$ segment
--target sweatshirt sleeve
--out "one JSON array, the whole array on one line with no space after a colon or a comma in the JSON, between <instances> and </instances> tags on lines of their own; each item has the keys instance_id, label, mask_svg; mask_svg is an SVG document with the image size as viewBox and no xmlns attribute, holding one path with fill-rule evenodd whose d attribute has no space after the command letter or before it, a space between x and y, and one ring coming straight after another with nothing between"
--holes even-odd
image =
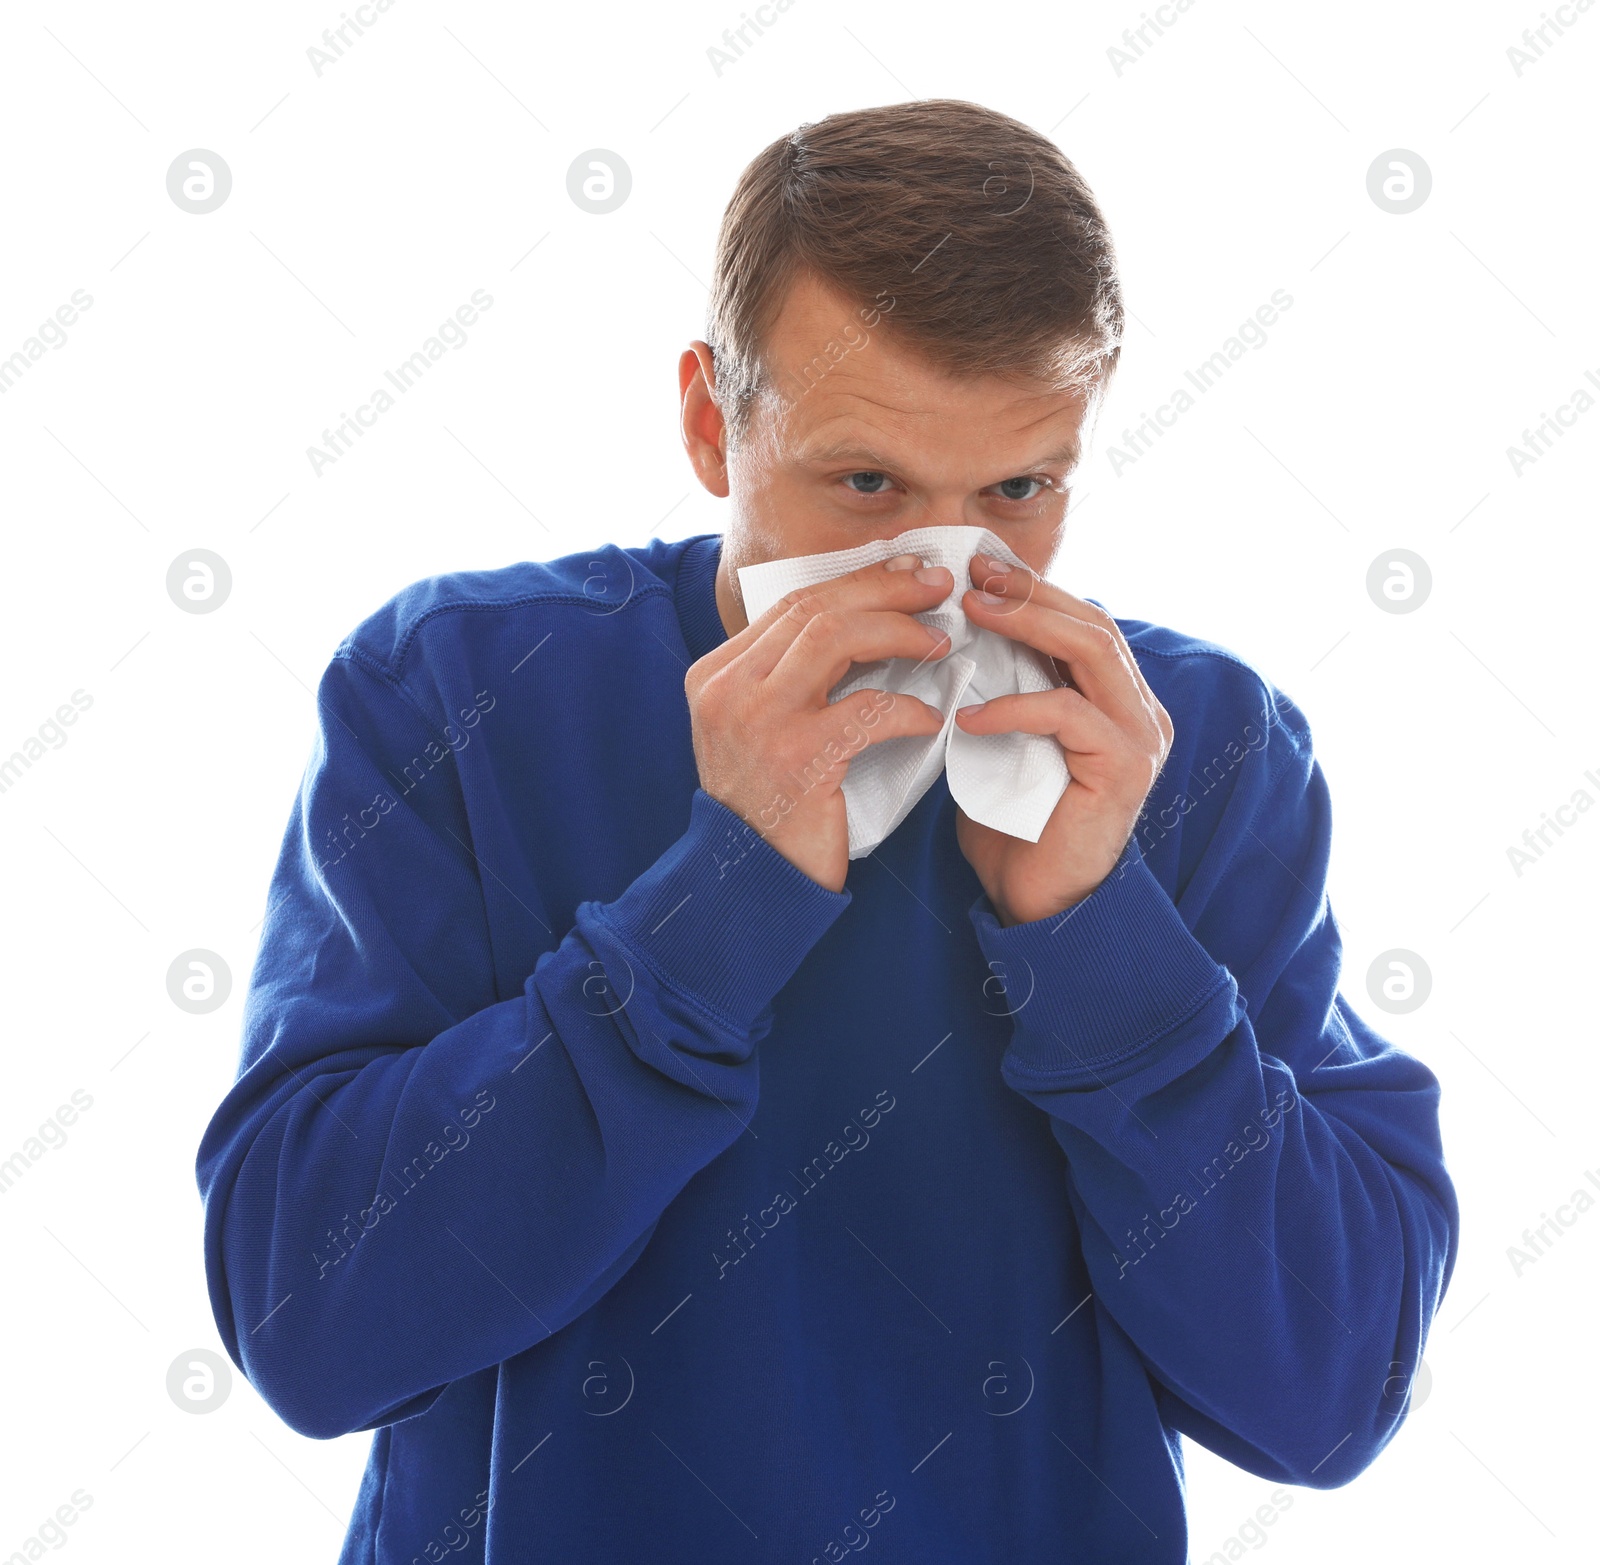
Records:
<instances>
[{"instance_id":1,"label":"sweatshirt sleeve","mask_svg":"<svg viewBox=\"0 0 1600 1565\"><path fill-rule=\"evenodd\" d=\"M581 1315L637 1260L665 1207L750 1121L758 1099L758 1042L772 1025L771 1000L851 898L815 884L721 804L696 789L684 834L611 902L582 902L514 994L497 994L479 869L455 768L404 691L342 651L320 682L318 738L283 840L245 1006L239 1076L209 1124L197 1156L210 1302L229 1355L278 1414L300 1433L326 1438L423 1413L448 1383L527 1349ZM428 743L444 762L404 793L390 779Z\"/></svg>"},{"instance_id":2,"label":"sweatshirt sleeve","mask_svg":"<svg viewBox=\"0 0 1600 1565\"><path fill-rule=\"evenodd\" d=\"M1258 1477L1321 1488L1347 1483L1371 1462L1398 1427L1431 1319L1455 1264L1459 1217L1438 1134L1439 1083L1421 1063L1376 1036L1339 994L1340 938L1324 893L1330 842L1329 792L1298 710L1277 694L1267 744L1244 758L1202 844L1162 858L1185 865L1180 895L1170 896L1133 840L1109 879L1065 915L1001 928L986 897L970 910L982 951L1014 1000L1013 1036L1001 1062L1005 1082L1047 1114L1066 1159L1066 1184L1098 1308L1139 1350L1169 1424Z\"/></svg>"}]
</instances>

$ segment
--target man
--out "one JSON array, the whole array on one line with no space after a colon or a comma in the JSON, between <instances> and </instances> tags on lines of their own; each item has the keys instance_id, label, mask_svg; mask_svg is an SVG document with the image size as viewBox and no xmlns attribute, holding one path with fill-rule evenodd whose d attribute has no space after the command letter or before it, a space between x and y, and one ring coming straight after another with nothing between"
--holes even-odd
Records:
<instances>
[{"instance_id":1,"label":"man","mask_svg":"<svg viewBox=\"0 0 1600 1565\"><path fill-rule=\"evenodd\" d=\"M426 580L404 590L340 646L318 689L320 736L283 844L246 1011L242 1070L199 1150L211 1299L228 1352L287 1423L313 1437L376 1430L342 1560L622 1561L893 1560L1186 1561L1180 1433L1276 1485L1343 1485L1393 1436L1457 1247L1457 1207L1440 1148L1435 1077L1374 1034L1337 993L1341 944L1326 898L1329 798L1300 709L1234 655L1186 635L1108 613L1043 578L1061 540L1070 480L1117 354L1122 316L1113 252L1094 198L1055 146L1017 122L965 102L928 101L833 116L776 141L747 168L724 219L707 335L681 357L682 435L700 482L732 502L727 533ZM940 731L939 711L893 691L827 701L852 665L942 658L951 646L915 618L955 594L972 624L1049 655L1062 686L961 710L966 732L1043 734L1062 747L1071 777L1037 843L1005 835L960 813L941 778L874 853L850 861L842 780L865 747ZM796 593L748 622L736 568L951 525L1002 536L1027 568L975 557L966 580L899 558Z\"/></svg>"}]
</instances>

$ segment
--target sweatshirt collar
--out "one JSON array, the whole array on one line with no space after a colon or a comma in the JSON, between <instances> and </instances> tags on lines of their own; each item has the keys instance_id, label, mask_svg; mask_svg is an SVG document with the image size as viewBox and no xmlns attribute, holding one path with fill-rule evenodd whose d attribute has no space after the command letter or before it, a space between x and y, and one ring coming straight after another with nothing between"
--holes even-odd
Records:
<instances>
[{"instance_id":1,"label":"sweatshirt collar","mask_svg":"<svg viewBox=\"0 0 1600 1565\"><path fill-rule=\"evenodd\" d=\"M715 582L723 540L719 533L691 538L683 549L677 574L675 593L676 608L685 642L692 659L697 661L728 639L716 602Z\"/></svg>"}]
</instances>

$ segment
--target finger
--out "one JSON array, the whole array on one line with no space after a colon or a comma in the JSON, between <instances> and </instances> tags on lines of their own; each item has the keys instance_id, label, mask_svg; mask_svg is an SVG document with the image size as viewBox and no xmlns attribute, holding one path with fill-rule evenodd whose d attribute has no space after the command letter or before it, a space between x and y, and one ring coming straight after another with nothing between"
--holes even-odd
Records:
<instances>
[{"instance_id":1,"label":"finger","mask_svg":"<svg viewBox=\"0 0 1600 1565\"><path fill-rule=\"evenodd\" d=\"M803 631L808 621L819 613L864 610L892 611L909 616L934 608L949 596L956 584L950 572L941 567L922 567L918 555L904 555L785 595L754 622L749 647L751 673L759 678L769 675Z\"/></svg>"},{"instance_id":2,"label":"finger","mask_svg":"<svg viewBox=\"0 0 1600 1565\"><path fill-rule=\"evenodd\" d=\"M1041 602L1047 606L1102 625L1115 634L1124 651L1131 651L1113 617L1100 607L1037 575L1025 566L1017 566L996 557L975 554L970 563L973 584L978 589L1009 598Z\"/></svg>"},{"instance_id":3,"label":"finger","mask_svg":"<svg viewBox=\"0 0 1600 1565\"><path fill-rule=\"evenodd\" d=\"M921 664L942 657L950 650L950 638L932 630L908 614L889 611L854 611L826 609L810 616L800 627L781 659L764 682L763 691L779 707L821 706L852 665L899 657Z\"/></svg>"},{"instance_id":4,"label":"finger","mask_svg":"<svg viewBox=\"0 0 1600 1565\"><path fill-rule=\"evenodd\" d=\"M857 691L806 720L805 729L810 747L821 752L831 743L850 756L888 739L932 736L944 728L945 716L936 708L908 694L873 688Z\"/></svg>"},{"instance_id":5,"label":"finger","mask_svg":"<svg viewBox=\"0 0 1600 1565\"><path fill-rule=\"evenodd\" d=\"M971 591L963 601L963 607L973 623L1033 647L1067 664L1074 686L1121 724L1144 723L1153 719L1141 684L1122 652L1117 637L1106 627L1016 595L987 603L978 591Z\"/></svg>"},{"instance_id":6,"label":"finger","mask_svg":"<svg viewBox=\"0 0 1600 1565\"><path fill-rule=\"evenodd\" d=\"M1103 754L1127 743L1122 733L1103 711L1078 691L1063 688L1051 691L997 697L983 703L957 708L956 723L965 732L981 735L1017 732L1056 737L1069 752L1080 754Z\"/></svg>"},{"instance_id":7,"label":"finger","mask_svg":"<svg viewBox=\"0 0 1600 1565\"><path fill-rule=\"evenodd\" d=\"M892 738L932 737L941 731L945 717L937 709L907 694L871 688L853 694L805 720L795 736L797 742L786 750L785 777L803 790L827 781L841 782L851 761L871 746Z\"/></svg>"},{"instance_id":8,"label":"finger","mask_svg":"<svg viewBox=\"0 0 1600 1565\"><path fill-rule=\"evenodd\" d=\"M812 587L800 587L785 594L740 630L704 656L700 661L709 676L750 651L806 594L811 594L819 607L827 598L827 590L868 575L899 578L886 591L907 593L903 578L913 575L922 562L920 555L903 554L873 565L867 565ZM762 664L763 678L776 665L787 642L781 642ZM885 608L898 608L899 602L885 603ZM915 613L923 613L919 605Z\"/></svg>"},{"instance_id":9,"label":"finger","mask_svg":"<svg viewBox=\"0 0 1600 1565\"><path fill-rule=\"evenodd\" d=\"M1007 562L981 554L974 556L970 567L973 582L977 588L1010 602L1019 600L1036 602L1099 626L1113 637L1120 653L1152 714L1156 717L1170 740L1170 722L1164 722L1165 715L1117 621L1101 607L1035 575L1029 570L1012 566Z\"/></svg>"}]
</instances>

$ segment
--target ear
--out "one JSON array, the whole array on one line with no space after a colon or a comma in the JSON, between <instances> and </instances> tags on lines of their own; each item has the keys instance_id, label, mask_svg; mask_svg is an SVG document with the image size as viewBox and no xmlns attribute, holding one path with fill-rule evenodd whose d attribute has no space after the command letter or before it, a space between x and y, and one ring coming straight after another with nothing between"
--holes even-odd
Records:
<instances>
[{"instance_id":1,"label":"ear","mask_svg":"<svg viewBox=\"0 0 1600 1565\"><path fill-rule=\"evenodd\" d=\"M730 494L726 461L726 426L714 396L715 368L711 347L703 340L696 340L680 355L679 378L681 405L681 434L686 452L700 482L711 494L724 498Z\"/></svg>"}]
</instances>

